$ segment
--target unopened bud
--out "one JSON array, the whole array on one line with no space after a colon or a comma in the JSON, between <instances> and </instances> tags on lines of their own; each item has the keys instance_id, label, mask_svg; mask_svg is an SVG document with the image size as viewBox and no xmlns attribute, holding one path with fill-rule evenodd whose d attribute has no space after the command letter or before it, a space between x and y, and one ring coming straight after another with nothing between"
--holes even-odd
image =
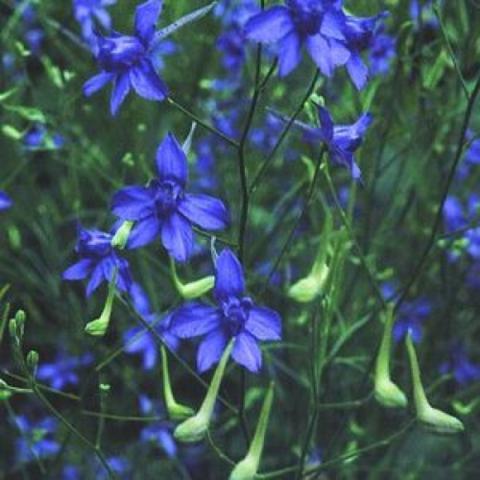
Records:
<instances>
[{"instance_id":1,"label":"unopened bud","mask_svg":"<svg viewBox=\"0 0 480 480\"><path fill-rule=\"evenodd\" d=\"M129 221L124 221L113 237L111 241L112 247L120 249L124 249L128 241L129 236L135 222Z\"/></svg>"},{"instance_id":2,"label":"unopened bud","mask_svg":"<svg viewBox=\"0 0 480 480\"><path fill-rule=\"evenodd\" d=\"M179 278L177 274L175 264L173 259L171 259L171 270L174 283L177 290L181 296L185 299L189 300L193 299L198 298L205 294L209 291L214 287L215 280L214 276L210 275L195 281L188 283L184 284Z\"/></svg>"},{"instance_id":3,"label":"unopened bud","mask_svg":"<svg viewBox=\"0 0 480 480\"><path fill-rule=\"evenodd\" d=\"M37 351L33 350L31 350L27 355L26 359L26 363L29 370L32 376L35 377L38 365L39 359L39 355Z\"/></svg>"},{"instance_id":4,"label":"unopened bud","mask_svg":"<svg viewBox=\"0 0 480 480\"><path fill-rule=\"evenodd\" d=\"M115 293L115 289L116 275L114 277L110 283L107 298L101 315L99 318L88 323L85 328L85 332L93 336L99 337L104 336L108 328L110 321L113 305Z\"/></svg>"}]
</instances>

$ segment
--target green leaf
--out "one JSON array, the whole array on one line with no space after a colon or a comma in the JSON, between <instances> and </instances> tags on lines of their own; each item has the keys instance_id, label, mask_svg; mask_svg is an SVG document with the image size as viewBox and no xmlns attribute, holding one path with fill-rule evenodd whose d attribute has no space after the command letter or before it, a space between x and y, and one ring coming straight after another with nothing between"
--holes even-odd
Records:
<instances>
[{"instance_id":1,"label":"green leaf","mask_svg":"<svg viewBox=\"0 0 480 480\"><path fill-rule=\"evenodd\" d=\"M46 123L46 118L42 111L36 108L16 105L4 105L4 108L12 112L17 114L23 118L30 121L38 123Z\"/></svg>"}]
</instances>

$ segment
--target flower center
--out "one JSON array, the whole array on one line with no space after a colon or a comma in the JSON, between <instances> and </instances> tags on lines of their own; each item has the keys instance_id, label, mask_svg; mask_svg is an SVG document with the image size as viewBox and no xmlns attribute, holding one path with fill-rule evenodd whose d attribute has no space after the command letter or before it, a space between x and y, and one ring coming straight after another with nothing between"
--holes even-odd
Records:
<instances>
[{"instance_id":1,"label":"flower center","mask_svg":"<svg viewBox=\"0 0 480 480\"><path fill-rule=\"evenodd\" d=\"M231 297L222 303L222 307L224 318L232 336L238 335L243 329L246 321L247 321L251 307L253 303L249 297L244 297L241 299Z\"/></svg>"},{"instance_id":2,"label":"flower center","mask_svg":"<svg viewBox=\"0 0 480 480\"><path fill-rule=\"evenodd\" d=\"M140 60L145 54L145 48L140 41L140 40L133 36L119 36L117 37L107 37L99 40L99 47L98 60L102 68L109 72L118 72L130 68Z\"/></svg>"},{"instance_id":3,"label":"flower center","mask_svg":"<svg viewBox=\"0 0 480 480\"><path fill-rule=\"evenodd\" d=\"M111 253L112 249L111 243L112 237L111 235L103 232L88 232L84 231L81 232L77 246L77 250L80 255L94 257L104 257Z\"/></svg>"},{"instance_id":4,"label":"flower center","mask_svg":"<svg viewBox=\"0 0 480 480\"><path fill-rule=\"evenodd\" d=\"M292 19L299 34L304 37L314 35L319 32L323 14L322 10L317 1L305 0L288 0L288 4L291 10Z\"/></svg>"},{"instance_id":5,"label":"flower center","mask_svg":"<svg viewBox=\"0 0 480 480\"><path fill-rule=\"evenodd\" d=\"M155 180L152 183L155 189L155 205L158 213L161 215L169 214L176 210L178 203L183 197L183 189L175 181L167 180L163 181Z\"/></svg>"}]
</instances>

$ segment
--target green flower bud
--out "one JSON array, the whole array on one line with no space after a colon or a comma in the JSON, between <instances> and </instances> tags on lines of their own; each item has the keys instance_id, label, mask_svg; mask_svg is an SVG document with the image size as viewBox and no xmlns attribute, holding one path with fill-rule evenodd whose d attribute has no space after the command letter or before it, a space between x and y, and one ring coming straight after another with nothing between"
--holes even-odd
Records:
<instances>
[{"instance_id":1,"label":"green flower bud","mask_svg":"<svg viewBox=\"0 0 480 480\"><path fill-rule=\"evenodd\" d=\"M173 259L170 259L172 277L176 288L180 295L185 299L189 300L193 299L198 298L205 294L209 291L214 287L215 280L214 276L207 276L198 280L188 283L184 284L178 277L176 270L175 264Z\"/></svg>"},{"instance_id":2,"label":"green flower bud","mask_svg":"<svg viewBox=\"0 0 480 480\"><path fill-rule=\"evenodd\" d=\"M33 350L31 350L27 355L26 359L26 363L29 370L32 376L35 377L38 365L39 359L39 355L37 351Z\"/></svg>"},{"instance_id":3,"label":"green flower bud","mask_svg":"<svg viewBox=\"0 0 480 480\"><path fill-rule=\"evenodd\" d=\"M124 249L128 241L129 236L135 222L129 221L124 221L120 227L115 234L111 241L112 247L120 249Z\"/></svg>"},{"instance_id":4,"label":"green flower bud","mask_svg":"<svg viewBox=\"0 0 480 480\"><path fill-rule=\"evenodd\" d=\"M187 406L177 403L174 397L171 385L168 366L168 359L166 349L163 345L161 348L162 362L163 385L164 399L169 418L173 420L182 420L193 415L194 415L194 410Z\"/></svg>"},{"instance_id":5,"label":"green flower bud","mask_svg":"<svg viewBox=\"0 0 480 480\"><path fill-rule=\"evenodd\" d=\"M0 401L7 400L12 396L12 392L10 390L9 386L6 382L1 379L0 380Z\"/></svg>"},{"instance_id":6,"label":"green flower bud","mask_svg":"<svg viewBox=\"0 0 480 480\"><path fill-rule=\"evenodd\" d=\"M464 424L457 418L431 406L426 396L424 388L422 383L419 365L412 339L410 334L406 335L406 345L410 363L413 386L413 391L417 418L425 427L438 433L451 434L459 433L464 431Z\"/></svg>"},{"instance_id":7,"label":"green flower bud","mask_svg":"<svg viewBox=\"0 0 480 480\"><path fill-rule=\"evenodd\" d=\"M375 375L375 382L374 391L375 397L379 403L388 408L402 408L406 406L408 402L404 393L395 383L391 381L390 374L390 359L391 341L394 318L393 305L389 305L384 316L385 318L384 330L382 340L376 360Z\"/></svg>"},{"instance_id":8,"label":"green flower bud","mask_svg":"<svg viewBox=\"0 0 480 480\"><path fill-rule=\"evenodd\" d=\"M323 264L321 269L313 270L308 276L301 279L291 286L288 291L288 296L298 302L303 303L311 302L321 294L327 278L328 278L329 269L327 265Z\"/></svg>"},{"instance_id":9,"label":"green flower bud","mask_svg":"<svg viewBox=\"0 0 480 480\"><path fill-rule=\"evenodd\" d=\"M204 438L208 430L219 389L230 354L233 347L233 339L225 350L213 376L205 398L197 414L189 418L177 426L174 432L174 436L177 441L187 443L197 442Z\"/></svg>"},{"instance_id":10,"label":"green flower bud","mask_svg":"<svg viewBox=\"0 0 480 480\"><path fill-rule=\"evenodd\" d=\"M257 426L254 436L247 454L234 468L230 475L229 480L254 480L257 474L263 450L264 442L270 414L271 408L273 402L274 386L273 381L270 385L264 401Z\"/></svg>"},{"instance_id":11,"label":"green flower bud","mask_svg":"<svg viewBox=\"0 0 480 480\"><path fill-rule=\"evenodd\" d=\"M115 290L116 276L115 274L112 280L109 285L108 295L102 312L100 317L88 323L85 328L85 332L90 335L98 337L104 336L108 328L110 321L113 304L115 296Z\"/></svg>"}]
</instances>

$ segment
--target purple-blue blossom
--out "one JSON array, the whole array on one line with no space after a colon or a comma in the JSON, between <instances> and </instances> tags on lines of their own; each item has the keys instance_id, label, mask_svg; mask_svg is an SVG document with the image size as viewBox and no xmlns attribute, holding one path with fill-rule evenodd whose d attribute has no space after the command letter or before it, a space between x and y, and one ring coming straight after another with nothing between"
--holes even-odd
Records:
<instances>
[{"instance_id":1,"label":"purple-blue blossom","mask_svg":"<svg viewBox=\"0 0 480 480\"><path fill-rule=\"evenodd\" d=\"M10 208L12 208L11 207L13 203L10 197L4 192L0 190L0 211L6 210Z\"/></svg>"},{"instance_id":2,"label":"purple-blue blossom","mask_svg":"<svg viewBox=\"0 0 480 480\"><path fill-rule=\"evenodd\" d=\"M46 383L55 389L60 390L64 389L67 386L78 386L79 378L77 370L91 364L93 360L93 356L90 352L77 357L68 355L65 351L61 350L57 354L54 361L41 363L38 368L36 378L41 381Z\"/></svg>"},{"instance_id":3,"label":"purple-blue blossom","mask_svg":"<svg viewBox=\"0 0 480 480\"><path fill-rule=\"evenodd\" d=\"M335 125L331 116L327 109L319 107L318 112L320 127L312 127L298 122L297 124L303 129L306 140L312 142L324 142L327 148L331 161L336 164L348 169L355 180L360 180L361 176L361 172L356 162L355 155L356 150L361 146L366 132L372 121L372 116L368 113L362 114L356 122L350 125Z\"/></svg>"},{"instance_id":4,"label":"purple-blue blossom","mask_svg":"<svg viewBox=\"0 0 480 480\"><path fill-rule=\"evenodd\" d=\"M392 62L396 55L396 41L394 36L386 33L382 27L376 35L374 35L371 41L369 51L369 59L370 71L372 75L384 75L388 73Z\"/></svg>"},{"instance_id":5,"label":"purple-blue blossom","mask_svg":"<svg viewBox=\"0 0 480 480\"><path fill-rule=\"evenodd\" d=\"M81 27L83 37L93 48L96 44L96 36L95 31L98 25L107 31L110 31L111 27L111 18L106 7L116 4L116 0L73 0L73 5L74 17Z\"/></svg>"},{"instance_id":6,"label":"purple-blue blossom","mask_svg":"<svg viewBox=\"0 0 480 480\"><path fill-rule=\"evenodd\" d=\"M206 371L219 361L224 350L230 339L235 338L232 353L233 360L252 372L257 372L262 366L262 357L259 342L268 340L272 341L281 339L281 318L277 312L269 308L256 305L252 299L245 295L245 282L243 269L238 259L230 249L224 249L216 260L214 295L216 305L212 306L201 302L188 302L174 311L171 327L172 333L181 338L203 337L197 352L197 368L200 373Z\"/></svg>"},{"instance_id":7,"label":"purple-blue blossom","mask_svg":"<svg viewBox=\"0 0 480 480\"><path fill-rule=\"evenodd\" d=\"M474 381L480 380L480 364L472 362L468 356L465 346L460 343L456 343L451 350L449 356L448 360L447 360L441 364L439 369L442 374L452 374L456 382L461 386L465 386Z\"/></svg>"},{"instance_id":8,"label":"purple-blue blossom","mask_svg":"<svg viewBox=\"0 0 480 480\"><path fill-rule=\"evenodd\" d=\"M115 32L108 36L98 35L98 49L95 55L101 71L84 84L84 95L89 96L101 89L108 83L113 83L110 107L112 115L116 115L121 105L132 88L140 97L154 101L163 101L168 95L167 87L156 71L152 62L152 53L155 49L155 30L157 21L162 9L163 2L159 0L150 0L137 6L135 17L135 30L133 35L123 35Z\"/></svg>"},{"instance_id":9,"label":"purple-blue blossom","mask_svg":"<svg viewBox=\"0 0 480 480\"><path fill-rule=\"evenodd\" d=\"M330 78L337 67L345 66L355 86L360 89L366 84L368 70L360 56L360 52L368 47L379 20L383 14L367 18L360 18L347 15L343 12L342 6L343 2L339 0L285 0L285 5L276 5L252 17L247 23L245 29L247 38L263 43L276 45L279 62L279 74L283 77L292 72L300 62L304 46L321 73Z\"/></svg>"},{"instance_id":10,"label":"purple-blue blossom","mask_svg":"<svg viewBox=\"0 0 480 480\"><path fill-rule=\"evenodd\" d=\"M80 259L66 270L63 274L63 279L71 281L82 280L89 278L86 289L87 296L89 296L104 282L111 282L116 275L116 287L123 292L128 292L132 283L130 270L128 261L120 256L112 246L113 234L94 229L89 230L79 226L77 243L75 249Z\"/></svg>"},{"instance_id":11,"label":"purple-blue blossom","mask_svg":"<svg viewBox=\"0 0 480 480\"><path fill-rule=\"evenodd\" d=\"M169 132L157 150L156 163L158 177L150 181L147 186L129 186L122 189L115 194L112 201L112 213L122 219L136 222L128 239L127 247L132 249L145 246L160 237L163 245L170 255L179 262L185 262L191 255L194 243L193 232L193 225L209 231L224 230L229 223L229 214L223 202L216 198L203 194L192 194L185 191L187 182L188 170L187 157L175 137Z\"/></svg>"}]
</instances>

